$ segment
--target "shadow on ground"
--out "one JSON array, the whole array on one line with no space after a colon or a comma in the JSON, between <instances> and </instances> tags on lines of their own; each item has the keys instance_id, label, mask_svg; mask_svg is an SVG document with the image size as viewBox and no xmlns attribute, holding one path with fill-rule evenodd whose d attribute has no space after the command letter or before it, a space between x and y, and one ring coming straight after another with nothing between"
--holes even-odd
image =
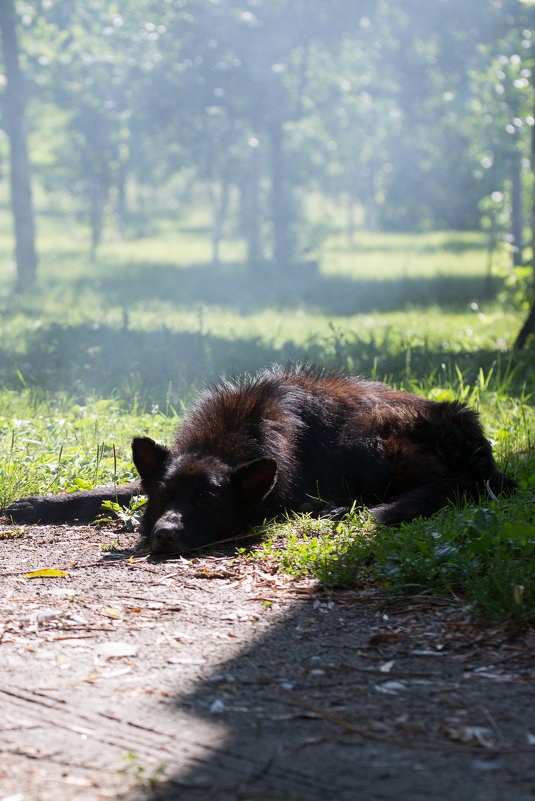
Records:
<instances>
[{"instance_id":1,"label":"shadow on ground","mask_svg":"<svg viewBox=\"0 0 535 801\"><path fill-rule=\"evenodd\" d=\"M332 335L299 347L289 341L275 346L256 338L229 339L202 332L176 332L163 327L159 330L145 331L86 324L68 326L53 323L25 335L24 355L0 346L0 385L17 391L23 386L54 395L58 392L82 403L93 395L119 398L142 407L157 403L162 410L190 400L195 392L222 376L235 376L276 364L317 363L327 368L380 377L394 375L399 379L408 376L424 380L438 371L441 376L436 380L455 380L455 364L460 368L468 385L475 379L481 367L486 375L496 362L507 363L507 358L494 351L450 351L432 351L426 343L410 348L410 361L403 345L402 332L386 329L378 336L369 331L367 338L349 337L333 328ZM529 358L519 355L514 360L529 363ZM521 370L517 370L519 385L523 382Z\"/></svg>"},{"instance_id":2,"label":"shadow on ground","mask_svg":"<svg viewBox=\"0 0 535 801\"><path fill-rule=\"evenodd\" d=\"M128 801L146 798L162 801L318 801L334 800L443 801L498 801L507 798L532 801L535 793L535 760L526 747L526 712L532 695L520 676L510 678L517 665L502 671L493 666L498 649L484 640L476 646L458 635L462 624L445 611L416 609L385 613L348 593L330 599L328 595L313 596L296 606L263 637L233 659L220 665L210 678L179 701L175 747L181 753L195 740L195 729L184 728L184 713L220 728L220 743L210 756L195 762L152 792L140 788L127 796ZM480 732L469 736L467 745L455 740L467 731ZM168 689L181 695L180 686Z\"/></svg>"},{"instance_id":3,"label":"shadow on ground","mask_svg":"<svg viewBox=\"0 0 535 801\"><path fill-rule=\"evenodd\" d=\"M274 272L270 265L254 271L241 264L226 263L221 265L203 264L179 267L175 264L149 265L130 263L114 265L100 274L97 282L80 278L72 284L75 292L82 293L89 287L100 291L104 307L124 306L135 307L141 302L161 301L172 304L178 309L206 305L220 306L244 314L253 314L264 308L290 309L307 307L315 312L333 316L396 311L408 308L439 305L445 310L464 308L473 300L492 299L503 288L503 278L494 278L490 291L482 275L448 275L444 273L428 278L409 276L388 280L328 275L319 272L312 263L293 266L283 272Z\"/></svg>"}]
</instances>

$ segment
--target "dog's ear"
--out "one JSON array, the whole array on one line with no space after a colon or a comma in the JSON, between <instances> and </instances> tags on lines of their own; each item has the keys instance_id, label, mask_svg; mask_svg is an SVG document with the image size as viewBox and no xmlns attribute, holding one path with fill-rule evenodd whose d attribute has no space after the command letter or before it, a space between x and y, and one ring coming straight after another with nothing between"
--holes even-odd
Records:
<instances>
[{"instance_id":1,"label":"dog's ear","mask_svg":"<svg viewBox=\"0 0 535 801\"><path fill-rule=\"evenodd\" d=\"M273 489L277 481L278 469L276 461L270 458L260 458L234 469L232 476L232 482L241 500L248 504L260 504L270 493Z\"/></svg>"},{"instance_id":2,"label":"dog's ear","mask_svg":"<svg viewBox=\"0 0 535 801\"><path fill-rule=\"evenodd\" d=\"M134 463L142 481L151 481L160 479L163 475L165 467L170 457L170 451L157 443L152 439L148 437L137 437L132 440L132 451Z\"/></svg>"}]
</instances>

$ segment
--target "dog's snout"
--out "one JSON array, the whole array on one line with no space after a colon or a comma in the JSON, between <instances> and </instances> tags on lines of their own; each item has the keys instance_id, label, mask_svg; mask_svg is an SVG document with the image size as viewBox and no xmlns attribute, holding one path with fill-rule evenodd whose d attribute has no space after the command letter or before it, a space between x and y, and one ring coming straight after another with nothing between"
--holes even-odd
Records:
<instances>
[{"instance_id":1,"label":"dog's snout","mask_svg":"<svg viewBox=\"0 0 535 801\"><path fill-rule=\"evenodd\" d=\"M181 515L173 512L164 514L155 524L151 534L151 551L156 554L163 553L171 553L180 551L180 536L183 529Z\"/></svg>"}]
</instances>

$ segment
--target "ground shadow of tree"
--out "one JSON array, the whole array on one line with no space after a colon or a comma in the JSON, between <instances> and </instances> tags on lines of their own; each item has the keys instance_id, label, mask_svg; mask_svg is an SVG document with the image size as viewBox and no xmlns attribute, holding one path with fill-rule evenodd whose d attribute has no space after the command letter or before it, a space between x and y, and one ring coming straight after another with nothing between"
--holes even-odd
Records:
<instances>
[{"instance_id":1,"label":"ground shadow of tree","mask_svg":"<svg viewBox=\"0 0 535 801\"><path fill-rule=\"evenodd\" d=\"M136 308L155 301L170 303L177 309L208 305L220 306L244 314L253 314L264 308L296 309L305 308L327 315L349 315L359 313L386 312L437 305L445 309L465 308L472 301L495 296L503 287L503 278L494 278L490 297L484 278L478 274L456 275L440 274L426 278L407 276L389 280L362 278L323 274L310 265L296 265L282 274L275 274L267 267L255 273L240 264L226 264L218 266L207 264L179 267L175 264L145 265L141 263L114 263L104 270L95 284L91 279L79 278L72 280L75 293L83 293L88 285L97 288L104 308L115 307Z\"/></svg>"},{"instance_id":2,"label":"ground shadow of tree","mask_svg":"<svg viewBox=\"0 0 535 801\"><path fill-rule=\"evenodd\" d=\"M460 366L467 384L475 379L480 368L486 373L498 361L507 362L507 357L492 351L471 351L432 350L424 343L407 351L399 332L388 329L376 336L372 330L362 337L346 336L334 329L331 334L299 347L289 341L273 345L256 338L229 339L202 332L175 332L163 326L158 330L146 331L86 324L68 326L52 323L30 332L25 339L25 352L22 357L0 347L0 384L11 389L20 389L22 383L39 392L65 395L81 402L93 395L119 398L142 407L157 403L162 410L189 401L197 390L223 375L232 376L257 370L273 364L315 363L331 369L355 372L366 376L426 379L435 374L437 384L455 375L454 365ZM519 386L522 382L522 371L517 374ZM529 363L526 355L520 358Z\"/></svg>"},{"instance_id":3,"label":"ground shadow of tree","mask_svg":"<svg viewBox=\"0 0 535 801\"><path fill-rule=\"evenodd\" d=\"M215 380L220 373L250 370L277 360L278 352L255 339L241 339L229 340L202 333L173 332L165 328L155 331L143 331L88 325L67 326L52 324L27 335L25 357L16 357L0 350L0 383L9 388L20 388L21 380L29 387L47 393L61 393L81 401L93 394L106 397L116 397L137 402L139 407L158 402L163 410L166 404L185 400L206 381Z\"/></svg>"},{"instance_id":4,"label":"ground shadow of tree","mask_svg":"<svg viewBox=\"0 0 535 801\"><path fill-rule=\"evenodd\" d=\"M527 801L535 776L534 754L518 753L493 757L490 752L472 753L470 747L457 747L444 734L448 721L457 721L464 704L470 711L470 720L493 720L507 744L522 744L522 728L515 725L515 713L521 714L525 694L519 682L497 683L485 678L461 686L467 662L446 649L440 659L428 656L443 641L436 624L441 614L435 609L429 613L428 629L412 632L403 611L378 609L354 595L334 601L320 592L297 605L262 638L245 649L235 658L222 664L191 693L184 694L180 687L168 688L179 696L175 751L182 753L185 745L195 743L196 728L188 729L183 715L226 727L227 735L220 748L205 759L190 764L162 786L148 792L140 788L127 795L128 801L144 798L167 801L326 801L440 799L451 801L511 798Z\"/></svg>"}]
</instances>

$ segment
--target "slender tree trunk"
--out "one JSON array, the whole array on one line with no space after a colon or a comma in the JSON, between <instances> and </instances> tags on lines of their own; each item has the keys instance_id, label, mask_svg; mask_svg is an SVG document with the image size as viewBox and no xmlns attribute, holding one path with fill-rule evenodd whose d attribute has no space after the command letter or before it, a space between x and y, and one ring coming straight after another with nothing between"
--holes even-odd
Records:
<instances>
[{"instance_id":1,"label":"slender tree trunk","mask_svg":"<svg viewBox=\"0 0 535 801\"><path fill-rule=\"evenodd\" d=\"M366 201L365 205L366 213L366 230L370 232L377 232L378 228L378 211L376 199L376 188L375 190L376 176L375 163L368 165L365 173L366 179Z\"/></svg>"},{"instance_id":2,"label":"slender tree trunk","mask_svg":"<svg viewBox=\"0 0 535 801\"><path fill-rule=\"evenodd\" d=\"M522 201L521 159L518 149L515 147L512 158L511 163L512 197L512 219L513 255L513 262L516 267L522 264L523 240L523 224Z\"/></svg>"},{"instance_id":3,"label":"slender tree trunk","mask_svg":"<svg viewBox=\"0 0 535 801\"><path fill-rule=\"evenodd\" d=\"M535 331L535 303L533 303L527 318L518 335L514 344L514 349L518 350L522 349L529 335Z\"/></svg>"},{"instance_id":4,"label":"slender tree trunk","mask_svg":"<svg viewBox=\"0 0 535 801\"><path fill-rule=\"evenodd\" d=\"M254 148L251 153L248 172L243 183L241 205L241 217L242 229L247 245L247 259L249 267L253 269L259 266L262 260L260 240L260 212L259 207L260 185L260 162L258 148Z\"/></svg>"},{"instance_id":5,"label":"slender tree trunk","mask_svg":"<svg viewBox=\"0 0 535 801\"><path fill-rule=\"evenodd\" d=\"M283 134L282 123L275 119L269 127L271 146L271 214L273 226L274 245L273 252L273 260L277 271L283 271L289 266L291 259L291 252L289 234L289 215L288 200L286 195L283 144Z\"/></svg>"},{"instance_id":6,"label":"slender tree trunk","mask_svg":"<svg viewBox=\"0 0 535 801\"><path fill-rule=\"evenodd\" d=\"M95 179L91 187L91 202L90 213L91 235L91 240L90 257L91 261L95 261L97 249L101 241L103 228L104 216L104 210L108 196L108 188Z\"/></svg>"},{"instance_id":7,"label":"slender tree trunk","mask_svg":"<svg viewBox=\"0 0 535 801\"><path fill-rule=\"evenodd\" d=\"M528 337L535 332L535 182L534 180L532 192L531 220L532 278L532 289L531 306L529 314L518 335L513 346L515 350L519 350L523 348ZM535 126L533 126L531 136L531 168L532 174L535 173ZM535 31L535 10L532 14L532 21L531 28Z\"/></svg>"},{"instance_id":8,"label":"slender tree trunk","mask_svg":"<svg viewBox=\"0 0 535 801\"><path fill-rule=\"evenodd\" d=\"M346 219L346 233L348 241L351 245L354 243L356 228L356 202L354 193L352 188L350 188L347 194L346 203L346 210L347 214Z\"/></svg>"},{"instance_id":9,"label":"slender tree trunk","mask_svg":"<svg viewBox=\"0 0 535 801\"><path fill-rule=\"evenodd\" d=\"M212 203L213 209L212 244L212 261L214 265L218 265L220 260L219 246L223 236L223 228L227 215L230 190L230 184L226 170L225 170L222 175L219 185L211 188Z\"/></svg>"},{"instance_id":10,"label":"slender tree trunk","mask_svg":"<svg viewBox=\"0 0 535 801\"><path fill-rule=\"evenodd\" d=\"M125 163L121 163L117 175L117 198L116 207L117 223L119 231L123 233L126 226L128 214L126 192L126 182L127 168Z\"/></svg>"},{"instance_id":11,"label":"slender tree trunk","mask_svg":"<svg viewBox=\"0 0 535 801\"><path fill-rule=\"evenodd\" d=\"M2 0L2 7L0 11L0 25L7 82L5 93L6 113L6 126L10 142L10 174L12 209L14 219L17 272L17 289L22 291L35 283L37 271L37 259L35 245L35 227L32 200L30 170L27 148L25 124L25 105L22 76L19 64L14 4L13 0Z\"/></svg>"},{"instance_id":12,"label":"slender tree trunk","mask_svg":"<svg viewBox=\"0 0 535 801\"><path fill-rule=\"evenodd\" d=\"M492 270L494 253L496 248L497 240L497 233L496 214L494 210L490 210L490 225L487 243L487 266L484 285L484 296L488 297L492 297Z\"/></svg>"}]
</instances>

